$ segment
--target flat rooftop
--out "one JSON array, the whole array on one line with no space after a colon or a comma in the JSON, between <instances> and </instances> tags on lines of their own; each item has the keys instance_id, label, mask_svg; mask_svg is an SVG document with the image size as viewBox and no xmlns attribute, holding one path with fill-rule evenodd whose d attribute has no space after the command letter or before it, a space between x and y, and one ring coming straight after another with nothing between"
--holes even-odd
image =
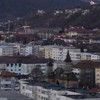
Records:
<instances>
[{"instance_id":1,"label":"flat rooftop","mask_svg":"<svg viewBox=\"0 0 100 100\"><path fill-rule=\"evenodd\" d=\"M14 91L6 91L0 90L0 100L34 100L28 97L18 93Z\"/></svg>"},{"instance_id":2,"label":"flat rooftop","mask_svg":"<svg viewBox=\"0 0 100 100\"><path fill-rule=\"evenodd\" d=\"M72 46L68 47L70 46L63 46L53 45L49 45L47 46L43 46L41 47L48 48L55 48L60 49L58 48L63 49L79 49L77 48Z\"/></svg>"},{"instance_id":3,"label":"flat rooftop","mask_svg":"<svg viewBox=\"0 0 100 100\"><path fill-rule=\"evenodd\" d=\"M26 79L25 84L27 84L31 86L40 86L44 88L45 89L53 90L60 91L64 91L61 93L64 93L60 95L65 96L73 99L75 100L79 99L77 100L84 100L82 99L89 100L100 100L100 93L96 93L88 91L89 90L77 89L71 88L67 88L63 86L53 85L47 82L43 81L42 82L31 80L27 80Z\"/></svg>"},{"instance_id":4,"label":"flat rooftop","mask_svg":"<svg viewBox=\"0 0 100 100\"><path fill-rule=\"evenodd\" d=\"M26 84L33 86L40 86L46 89L50 89L58 91L57 90L59 91L60 90L66 90L68 89L63 86L61 86L53 85L47 82L42 81L42 82L31 80L26 80L26 82L25 80Z\"/></svg>"}]
</instances>

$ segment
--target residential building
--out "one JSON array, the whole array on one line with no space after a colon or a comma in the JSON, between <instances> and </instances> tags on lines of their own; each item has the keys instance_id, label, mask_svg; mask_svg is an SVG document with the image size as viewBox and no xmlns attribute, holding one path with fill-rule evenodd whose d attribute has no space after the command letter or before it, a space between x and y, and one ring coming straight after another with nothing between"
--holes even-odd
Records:
<instances>
[{"instance_id":1,"label":"residential building","mask_svg":"<svg viewBox=\"0 0 100 100\"><path fill-rule=\"evenodd\" d=\"M76 89L74 89L74 91L70 89L68 89L62 86L55 85L45 82L41 81L43 82L31 80L20 80L20 93L31 98L35 100L79 100L77 99L82 100L98 100L100 99L100 95L98 92L97 94L93 96L92 93L92 92L82 90Z\"/></svg>"},{"instance_id":2,"label":"residential building","mask_svg":"<svg viewBox=\"0 0 100 100\"><path fill-rule=\"evenodd\" d=\"M20 47L19 54L22 55L26 56L31 55L33 55L33 46L31 45L21 45Z\"/></svg>"},{"instance_id":3,"label":"residential building","mask_svg":"<svg viewBox=\"0 0 100 100\"><path fill-rule=\"evenodd\" d=\"M1 45L0 48L0 56L13 56L13 48L14 47L10 46Z\"/></svg>"},{"instance_id":4,"label":"residential building","mask_svg":"<svg viewBox=\"0 0 100 100\"><path fill-rule=\"evenodd\" d=\"M72 27L68 29L67 29L65 33L66 35L71 37L76 36L93 36L95 32L96 31L90 30L89 30L82 28L76 27Z\"/></svg>"},{"instance_id":5,"label":"residential building","mask_svg":"<svg viewBox=\"0 0 100 100\"><path fill-rule=\"evenodd\" d=\"M73 71L77 76L79 80L81 86L86 88L86 86L90 88L90 87L94 87L97 83L99 86L99 67L97 66L100 66L100 62L98 61L84 60L85 61L81 61L75 64L73 70Z\"/></svg>"},{"instance_id":6,"label":"residential building","mask_svg":"<svg viewBox=\"0 0 100 100\"><path fill-rule=\"evenodd\" d=\"M91 0L90 3L90 5L96 5L97 4L96 0Z\"/></svg>"},{"instance_id":7,"label":"residential building","mask_svg":"<svg viewBox=\"0 0 100 100\"><path fill-rule=\"evenodd\" d=\"M99 66L95 68L95 80L96 86L97 84L100 88L100 66Z\"/></svg>"},{"instance_id":8,"label":"residential building","mask_svg":"<svg viewBox=\"0 0 100 100\"><path fill-rule=\"evenodd\" d=\"M1 71L0 74L0 89L5 91L5 90L9 91L12 90L19 91L19 84L16 76L18 76L14 73L12 73L5 71Z\"/></svg>"},{"instance_id":9,"label":"residential building","mask_svg":"<svg viewBox=\"0 0 100 100\"><path fill-rule=\"evenodd\" d=\"M81 52L80 53L78 52L74 53L76 52L72 53L74 52L70 53L70 55L72 59L73 60L77 61L78 60L100 60L100 54L93 53L89 53Z\"/></svg>"},{"instance_id":10,"label":"residential building","mask_svg":"<svg viewBox=\"0 0 100 100\"><path fill-rule=\"evenodd\" d=\"M80 52L80 49L78 49L74 47L69 47L65 46L67 47L61 46L52 45L50 46L43 46L38 49L42 52L42 55L46 58L51 58L55 60L62 60L62 62L65 58L68 51L70 51L70 54L76 52ZM72 60L73 60L73 59L72 58Z\"/></svg>"},{"instance_id":11,"label":"residential building","mask_svg":"<svg viewBox=\"0 0 100 100\"><path fill-rule=\"evenodd\" d=\"M42 56L46 58L51 58L55 60L59 60L57 61L62 60L63 61L66 57L67 51L71 51L69 52L71 57L71 58L73 61L84 60L100 60L100 54L93 53L81 52L80 49L73 47L69 47L65 46L67 47L62 46L53 45L49 46L43 46L39 48L40 54Z\"/></svg>"},{"instance_id":12,"label":"residential building","mask_svg":"<svg viewBox=\"0 0 100 100\"><path fill-rule=\"evenodd\" d=\"M55 35L54 38L55 42L57 40L62 40L66 43L71 43L76 42L76 39L71 37L69 37L65 35Z\"/></svg>"},{"instance_id":13,"label":"residential building","mask_svg":"<svg viewBox=\"0 0 100 100\"><path fill-rule=\"evenodd\" d=\"M0 100L35 100L33 99L32 99L26 96L16 92L17 91L8 91L0 90Z\"/></svg>"},{"instance_id":14,"label":"residential building","mask_svg":"<svg viewBox=\"0 0 100 100\"><path fill-rule=\"evenodd\" d=\"M47 73L47 65L48 59L43 58L39 58L32 56L14 56L12 57L0 57L0 64L4 66L5 66L5 70L8 70L6 71L17 73L19 75L29 75L31 73L32 69L33 69L38 66L42 71L43 73Z\"/></svg>"}]
</instances>

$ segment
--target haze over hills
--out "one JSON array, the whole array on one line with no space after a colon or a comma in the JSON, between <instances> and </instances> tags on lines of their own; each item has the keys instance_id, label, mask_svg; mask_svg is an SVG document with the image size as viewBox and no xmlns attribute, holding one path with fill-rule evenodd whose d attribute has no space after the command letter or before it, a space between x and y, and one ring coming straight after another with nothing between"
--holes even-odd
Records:
<instances>
[{"instance_id":1,"label":"haze over hills","mask_svg":"<svg viewBox=\"0 0 100 100\"><path fill-rule=\"evenodd\" d=\"M52 27L50 26L56 27L56 26L60 27L65 26L86 26L88 28L95 28L100 26L100 7L99 7L100 5L96 7L91 8L91 6L87 3L84 1L91 1L89 0L0 0L0 21L3 21L11 19L11 20L16 18L18 17L22 17L27 16L28 18L28 23L34 27L45 26L43 27L47 26ZM42 9L47 11L62 10L70 8L74 8L75 7L81 7L83 9L89 10L89 13L85 14L87 15L82 15L83 11L73 14L69 17L68 16L70 15L62 14L64 15L55 16L51 14L52 15L47 14L43 16L39 16L33 15L33 12L39 10L37 9ZM25 24L25 21L20 21L24 24ZM34 26L33 24L34 22Z\"/></svg>"},{"instance_id":2,"label":"haze over hills","mask_svg":"<svg viewBox=\"0 0 100 100\"><path fill-rule=\"evenodd\" d=\"M10 18L12 19L14 17L23 16L29 13L30 12L35 11L39 9L49 10L60 9L65 9L71 7L72 7L83 4L84 3L80 0L0 0L0 19L7 18L9 19Z\"/></svg>"},{"instance_id":3,"label":"haze over hills","mask_svg":"<svg viewBox=\"0 0 100 100\"><path fill-rule=\"evenodd\" d=\"M86 28L92 28L90 29L96 28L100 28L100 4L93 6L89 5L85 6L83 6L79 8L80 7L73 9L65 9L68 11L58 14L55 15L52 11L52 13L48 13L41 15L39 15L35 14L26 16L21 20L18 22L22 25L25 25L26 20L27 22L27 24L32 26L35 27L42 27L40 26L45 27L65 27L74 26L78 26L78 27L82 26Z\"/></svg>"}]
</instances>

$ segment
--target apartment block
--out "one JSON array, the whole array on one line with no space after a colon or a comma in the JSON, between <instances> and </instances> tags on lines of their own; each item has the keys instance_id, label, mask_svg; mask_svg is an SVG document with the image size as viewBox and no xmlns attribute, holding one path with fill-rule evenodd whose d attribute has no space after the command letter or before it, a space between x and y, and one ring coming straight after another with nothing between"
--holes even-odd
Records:
<instances>
[{"instance_id":1,"label":"apartment block","mask_svg":"<svg viewBox=\"0 0 100 100\"><path fill-rule=\"evenodd\" d=\"M3 45L1 46L0 47L0 56L12 56L14 52L13 51L13 47L11 46L7 46Z\"/></svg>"},{"instance_id":2,"label":"apartment block","mask_svg":"<svg viewBox=\"0 0 100 100\"><path fill-rule=\"evenodd\" d=\"M67 52L70 51L70 54L76 52L80 52L80 49L78 49L74 47L68 47L60 46L53 45L49 46L43 46L39 48L40 52L41 50L45 58L51 58L55 60L64 60L66 57ZM72 58L72 60L73 60L73 59Z\"/></svg>"},{"instance_id":3,"label":"apartment block","mask_svg":"<svg viewBox=\"0 0 100 100\"><path fill-rule=\"evenodd\" d=\"M19 54L22 55L27 56L28 55L32 55L33 53L33 46L32 45L28 46L24 45L21 45L19 50Z\"/></svg>"}]
</instances>

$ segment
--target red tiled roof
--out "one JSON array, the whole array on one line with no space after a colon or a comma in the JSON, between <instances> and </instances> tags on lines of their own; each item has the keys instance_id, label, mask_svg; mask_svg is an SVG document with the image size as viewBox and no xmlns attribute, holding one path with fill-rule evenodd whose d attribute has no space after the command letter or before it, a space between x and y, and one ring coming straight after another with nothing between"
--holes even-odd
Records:
<instances>
[{"instance_id":1,"label":"red tiled roof","mask_svg":"<svg viewBox=\"0 0 100 100\"><path fill-rule=\"evenodd\" d=\"M65 32L71 32L84 33L94 33L96 31L90 30L79 28L70 28Z\"/></svg>"},{"instance_id":2,"label":"red tiled roof","mask_svg":"<svg viewBox=\"0 0 100 100\"><path fill-rule=\"evenodd\" d=\"M73 67L78 68L85 69L88 68L92 68L99 67L100 66L100 62L99 61L95 61L85 60L83 61L82 61L78 63Z\"/></svg>"},{"instance_id":3,"label":"red tiled roof","mask_svg":"<svg viewBox=\"0 0 100 100\"><path fill-rule=\"evenodd\" d=\"M12 73L7 71L2 71L0 74L0 76L5 77L16 77L18 75L16 73Z\"/></svg>"}]
</instances>

